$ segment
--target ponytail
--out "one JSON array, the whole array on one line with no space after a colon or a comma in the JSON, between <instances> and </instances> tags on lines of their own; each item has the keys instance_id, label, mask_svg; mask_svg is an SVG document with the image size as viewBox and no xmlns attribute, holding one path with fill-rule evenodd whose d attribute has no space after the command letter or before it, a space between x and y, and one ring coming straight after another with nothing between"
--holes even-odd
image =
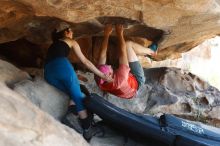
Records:
<instances>
[{"instance_id":1,"label":"ponytail","mask_svg":"<svg viewBox=\"0 0 220 146\"><path fill-rule=\"evenodd\" d=\"M51 38L53 42L54 42L64 37L64 31L66 30L60 31L62 32L58 32L56 31L58 30L54 29L51 34Z\"/></svg>"}]
</instances>

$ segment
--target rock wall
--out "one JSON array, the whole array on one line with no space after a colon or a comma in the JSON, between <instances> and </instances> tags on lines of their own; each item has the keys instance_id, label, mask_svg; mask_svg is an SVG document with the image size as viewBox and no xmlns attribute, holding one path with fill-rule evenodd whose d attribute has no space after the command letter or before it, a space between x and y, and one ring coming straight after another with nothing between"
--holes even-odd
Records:
<instances>
[{"instance_id":1,"label":"rock wall","mask_svg":"<svg viewBox=\"0 0 220 146\"><path fill-rule=\"evenodd\" d=\"M212 38L205 41L201 44L189 51L184 53L181 53L181 57L178 59L169 59L162 61L152 61L147 63L150 63L144 67L148 67L146 68L155 67L176 67L190 72L201 78L202 80L206 81L213 86L219 89L220 91L220 71L218 67L217 68L216 63L220 61L219 54L220 56L220 48L219 50L220 44L220 37L216 37ZM145 60L146 62L146 57Z\"/></svg>"},{"instance_id":2,"label":"rock wall","mask_svg":"<svg viewBox=\"0 0 220 146\"><path fill-rule=\"evenodd\" d=\"M0 19L0 42L3 43L18 39L23 37L36 44L46 44L50 42L50 33L54 27L55 24L60 21L67 21L72 24L75 32L75 36L77 37L102 35L103 24L111 22L112 24L121 23L126 25L125 35L129 36L146 38L156 40L159 36L163 36L159 44L161 50L157 58L159 61L170 57L174 52L178 53L172 58L177 58L179 53L186 51L206 39L214 36L220 34L220 26L219 22L220 18L220 5L218 0L197 0L193 1L189 0L184 1L180 0L126 0L122 1L108 0L83 0L79 1L63 0L44 0L40 1L30 0L22 0L16 1L4 0L0 2L1 7L0 10L1 14Z\"/></svg>"},{"instance_id":3,"label":"rock wall","mask_svg":"<svg viewBox=\"0 0 220 146\"><path fill-rule=\"evenodd\" d=\"M13 90L15 84L23 80L31 79L27 73L23 72L12 65L4 61L0 60L0 112L1 116L0 121L0 145L3 146L52 146L76 146L74 145L82 146L86 146L89 144L79 134L67 127L63 125L47 113L40 110L39 106L34 105L26 96L23 96L17 92ZM55 110L52 115L56 118L59 109L55 109L54 107L50 109ZM43 102L49 104L54 101L49 102L46 100ZM26 90L27 93L31 93L31 90ZM46 87L49 89L52 87ZM35 90L36 92L39 90ZM31 86L28 87L31 88ZM47 109L51 108L49 107Z\"/></svg>"}]
</instances>

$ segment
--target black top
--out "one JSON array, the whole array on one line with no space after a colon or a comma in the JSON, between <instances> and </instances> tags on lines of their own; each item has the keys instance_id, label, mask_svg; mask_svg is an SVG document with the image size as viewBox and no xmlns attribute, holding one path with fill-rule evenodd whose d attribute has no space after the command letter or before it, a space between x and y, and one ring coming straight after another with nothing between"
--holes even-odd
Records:
<instances>
[{"instance_id":1,"label":"black top","mask_svg":"<svg viewBox=\"0 0 220 146\"><path fill-rule=\"evenodd\" d=\"M53 42L49 48L47 54L46 58L46 62L45 63L51 62L50 61L60 57L67 57L69 55L70 49L70 47L63 41L60 40Z\"/></svg>"}]
</instances>

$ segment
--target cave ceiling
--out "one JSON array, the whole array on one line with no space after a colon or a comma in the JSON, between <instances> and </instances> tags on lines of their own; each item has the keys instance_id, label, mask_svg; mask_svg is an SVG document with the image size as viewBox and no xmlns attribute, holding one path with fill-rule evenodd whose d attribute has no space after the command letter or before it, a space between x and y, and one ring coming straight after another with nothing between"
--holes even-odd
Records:
<instances>
[{"instance_id":1,"label":"cave ceiling","mask_svg":"<svg viewBox=\"0 0 220 146\"><path fill-rule=\"evenodd\" d=\"M124 24L125 28L125 35L129 37L144 39L158 42L159 46L159 52L156 60L163 60L169 58L177 58L180 53L187 51L204 41L204 40L220 34L220 4L219 0L138 0L42 0L38 1L34 0L0 0L0 43L4 43L24 38L32 43L42 45L50 43L50 34L57 22L64 21L69 22L72 26L74 30L74 34L75 38L102 36L103 27L106 23L110 23L114 24L119 23Z\"/></svg>"}]
</instances>

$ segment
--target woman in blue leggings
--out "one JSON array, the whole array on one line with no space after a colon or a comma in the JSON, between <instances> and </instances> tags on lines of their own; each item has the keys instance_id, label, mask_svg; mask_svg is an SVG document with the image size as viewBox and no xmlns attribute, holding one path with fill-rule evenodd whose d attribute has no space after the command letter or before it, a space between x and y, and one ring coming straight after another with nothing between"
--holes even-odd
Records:
<instances>
[{"instance_id":1,"label":"woman in blue leggings","mask_svg":"<svg viewBox=\"0 0 220 146\"><path fill-rule=\"evenodd\" d=\"M99 71L83 54L81 51L80 47L77 42L73 39L73 32L70 27L70 25L64 22L60 22L56 27L52 34L52 38L53 42L49 48L47 53L45 66L44 69L44 76L46 81L50 84L54 86L64 92L68 94L74 102L76 106L76 110L77 110L82 127L84 130L83 136L87 139L89 139L98 131L93 127L91 125L91 119L88 115L86 110L82 103L84 96L80 89L80 85L76 74L71 64L67 58L69 54L71 48L83 64L95 74L100 77L109 82L113 80L108 76Z\"/></svg>"}]
</instances>

